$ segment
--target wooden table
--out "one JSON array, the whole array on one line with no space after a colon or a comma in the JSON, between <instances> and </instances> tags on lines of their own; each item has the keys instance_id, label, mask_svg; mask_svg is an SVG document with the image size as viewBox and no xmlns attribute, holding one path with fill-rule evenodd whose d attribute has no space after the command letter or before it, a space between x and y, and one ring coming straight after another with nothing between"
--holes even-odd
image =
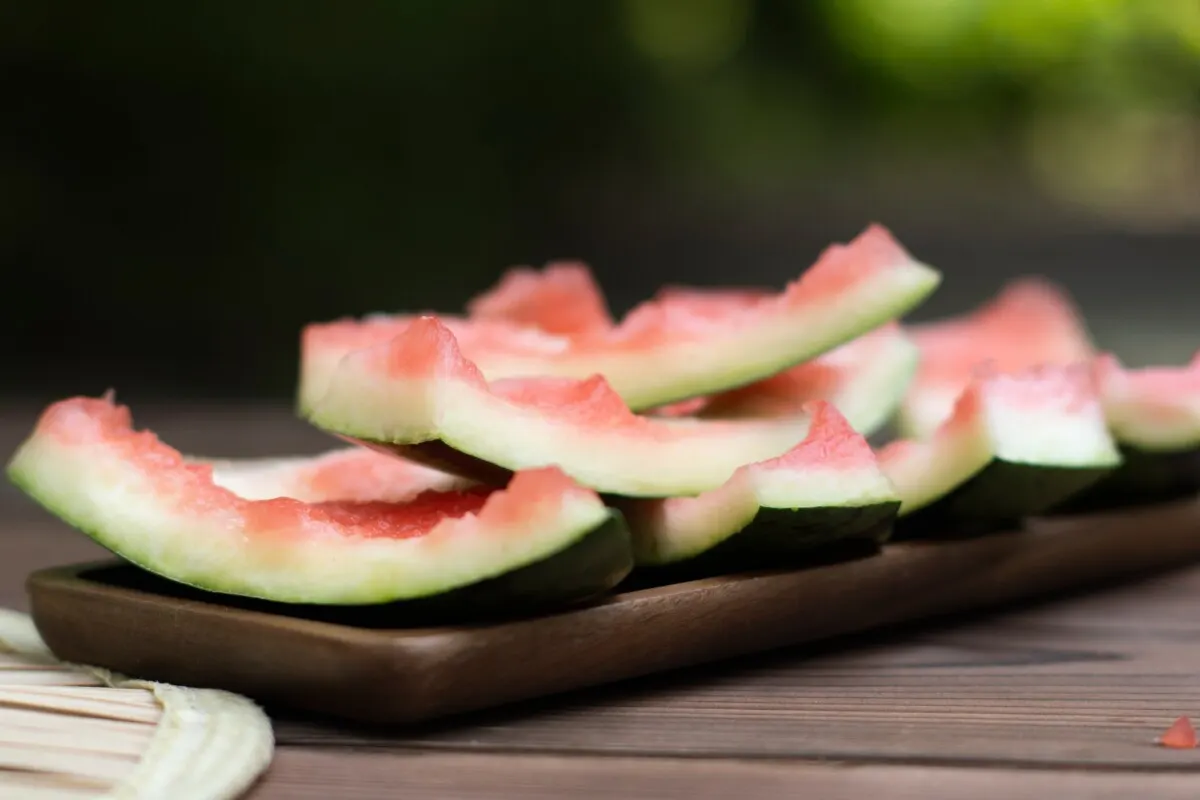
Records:
<instances>
[{"instance_id":1,"label":"wooden table","mask_svg":"<svg viewBox=\"0 0 1200 800\"><path fill-rule=\"evenodd\" d=\"M251 797L265 798L665 798L853 798L1200 797L1200 750L1178 751L1157 747L1153 739L1181 713L1200 717L1200 571L1199 567L1102 592L892 633L649 679L402 732L353 730L313 720L279 717L277 760ZM0 605L25 610L23 577L34 568L98 557L101 550L7 491L0 493ZM216 414L172 412L150 420L169 439L211 454L254 455L268 452L307 451L328 445L278 410ZM25 415L0 415L0 443L6 455L31 418Z\"/></svg>"}]
</instances>

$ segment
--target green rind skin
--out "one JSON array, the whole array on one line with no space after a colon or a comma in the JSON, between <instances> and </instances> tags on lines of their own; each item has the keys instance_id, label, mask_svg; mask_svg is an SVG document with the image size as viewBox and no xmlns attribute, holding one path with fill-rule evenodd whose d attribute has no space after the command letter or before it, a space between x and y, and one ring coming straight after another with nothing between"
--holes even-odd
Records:
<instances>
[{"instance_id":1,"label":"green rind skin","mask_svg":"<svg viewBox=\"0 0 1200 800\"><path fill-rule=\"evenodd\" d=\"M744 571L794 567L806 563L838 546L856 542L874 548L888 539L900 506L898 501L854 507L828 507L792 509L762 508L747 526L730 534L709 548L692 554L682 554L670 561L639 562L636 569L663 577L673 575L683 580Z\"/></svg>"},{"instance_id":2,"label":"green rind skin","mask_svg":"<svg viewBox=\"0 0 1200 800\"><path fill-rule=\"evenodd\" d=\"M1022 519L1041 514L1085 490L1113 471L1112 467L1056 467L1009 462L995 459L982 470L949 493L928 505L898 519L892 536L893 540L925 538L948 538L983 534L1020 525Z\"/></svg>"},{"instance_id":3,"label":"green rind skin","mask_svg":"<svg viewBox=\"0 0 1200 800\"><path fill-rule=\"evenodd\" d=\"M399 603L481 607L538 603L568 603L606 591L616 585L633 567L632 542L623 515L610 507L607 519L597 526L564 534L561 548L535 561L479 581L417 596L406 596L401 592L380 595L373 604ZM212 580L181 580L124 551L121 542L43 502L36 488L22 477L20 471L9 467L7 476L11 482L53 514L125 561L171 582L216 594L237 596L288 604L307 604L303 598L267 596L253 591L251 579L229 580L227 575L214 575ZM364 605L357 601L342 603L326 600L323 605Z\"/></svg>"},{"instance_id":4,"label":"green rind skin","mask_svg":"<svg viewBox=\"0 0 1200 800\"><path fill-rule=\"evenodd\" d=\"M1131 446L1121 446L1121 452L1124 460L1121 466L1085 490L1050 509L1047 514L1058 515L1092 513L1182 500L1200 494L1200 448L1191 448L1176 452L1145 451Z\"/></svg>"},{"instance_id":5,"label":"green rind skin","mask_svg":"<svg viewBox=\"0 0 1200 800\"><path fill-rule=\"evenodd\" d=\"M165 578L131 564L100 565L80 577L115 586L192 601L341 625L374 629L430 627L482 623L547 613L588 602L608 593L629 575L633 566L628 530L619 515L614 516L565 549L545 559L485 581L430 597L372 605L326 605L277 602L260 598L216 593Z\"/></svg>"}]
</instances>

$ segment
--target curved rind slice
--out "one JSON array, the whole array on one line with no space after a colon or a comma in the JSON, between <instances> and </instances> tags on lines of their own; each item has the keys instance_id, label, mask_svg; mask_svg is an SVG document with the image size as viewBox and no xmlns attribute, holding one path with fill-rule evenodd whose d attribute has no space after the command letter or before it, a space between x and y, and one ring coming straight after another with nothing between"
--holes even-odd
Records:
<instances>
[{"instance_id":1,"label":"curved rind slice","mask_svg":"<svg viewBox=\"0 0 1200 800\"><path fill-rule=\"evenodd\" d=\"M869 437L885 426L902 403L918 364L918 350L899 324L892 321L810 361L744 387L658 409L656 413L671 416L690 414L703 419L747 419L791 416L809 402L821 400L831 403L859 433Z\"/></svg>"},{"instance_id":2,"label":"curved rind slice","mask_svg":"<svg viewBox=\"0 0 1200 800\"><path fill-rule=\"evenodd\" d=\"M505 272L495 286L471 299L466 306L467 316L472 319L505 322L539 329L551 335L565 336L577 340L605 334L615 326L602 291L587 266L579 262L550 262L540 271L527 267L516 267Z\"/></svg>"},{"instance_id":3,"label":"curved rind slice","mask_svg":"<svg viewBox=\"0 0 1200 800\"><path fill-rule=\"evenodd\" d=\"M1123 460L1121 467L1082 493L1055 509L1055 513L1082 513L1179 499L1200 493L1200 353L1186 366L1125 369L1114 355L1105 353L1098 356L1093 365L1109 428L1121 449Z\"/></svg>"},{"instance_id":4,"label":"curved rind slice","mask_svg":"<svg viewBox=\"0 0 1200 800\"><path fill-rule=\"evenodd\" d=\"M827 247L815 264L780 294L750 298L746 303L727 306L720 313L698 315L680 305L651 300L637 307L608 332L578 341L495 320L448 321L460 335L473 324L487 324L507 332L491 339L480 334L460 343L466 356L476 363L488 380L517 377L550 376L581 379L600 374L632 409L644 409L751 383L807 360L903 314L924 300L940 283L940 273L912 258L882 226L872 225L849 244ZM356 323L345 321L305 329L298 403L303 414L309 412L328 387L329 367L354 349L345 328ZM389 332L385 323L373 323L370 332L360 332L354 344L360 347L373 336L377 344L403 331L413 317L399 317Z\"/></svg>"},{"instance_id":5,"label":"curved rind slice","mask_svg":"<svg viewBox=\"0 0 1200 800\"><path fill-rule=\"evenodd\" d=\"M659 500L613 500L626 516L633 536L636 563L641 566L660 566L704 555L720 565L782 566L796 556L838 539L865 538L881 541L887 536L900 504L896 491L880 467L868 443L830 403L816 402L805 408L812 425L806 438L782 456L739 467L723 486L694 497L678 497Z\"/></svg>"},{"instance_id":6,"label":"curved rind slice","mask_svg":"<svg viewBox=\"0 0 1200 800\"><path fill-rule=\"evenodd\" d=\"M1114 436L1121 444L1149 453L1172 453L1192 450L1200 447L1200 352L1184 367L1169 367L1161 366L1126 370L1114 354L1104 353L1097 357L1094 366L1107 422Z\"/></svg>"},{"instance_id":7,"label":"curved rind slice","mask_svg":"<svg viewBox=\"0 0 1200 800\"><path fill-rule=\"evenodd\" d=\"M270 764L275 747L270 719L255 703L245 697L219 690L190 688L128 678L96 667L63 664L55 659L27 615L0 608L0 651L30 658L32 667L56 664L77 673L68 690L87 685L125 690L140 689L154 696L162 710L144 752L129 772L97 798L171 798L181 800L230 800L243 795Z\"/></svg>"},{"instance_id":8,"label":"curved rind slice","mask_svg":"<svg viewBox=\"0 0 1200 800\"><path fill-rule=\"evenodd\" d=\"M600 376L580 381L552 378L502 381L489 385L475 365L463 356L452 333L435 317L423 317L414 322L388 344L347 355L332 378L327 394L309 411L308 419L316 426L343 437L386 448L418 460L426 457L421 444L441 445L438 454L459 453L469 457L457 463L438 460L438 466L475 476L471 460L513 471L555 465L579 483L602 492L627 496L662 497L695 494L720 487L742 465L781 455L806 436L808 417L746 422L659 419L634 415Z\"/></svg>"},{"instance_id":9,"label":"curved rind slice","mask_svg":"<svg viewBox=\"0 0 1200 800\"><path fill-rule=\"evenodd\" d=\"M969 384L977 367L985 364L998 372L1015 372L1045 365L1067 366L1089 362L1095 353L1091 335L1071 298L1063 288L1043 278L1027 277L1008 282L994 298L965 314L907 328L920 353L920 361L897 418L897 426L902 435L917 438L929 437L950 416L956 401Z\"/></svg>"},{"instance_id":10,"label":"curved rind slice","mask_svg":"<svg viewBox=\"0 0 1200 800\"><path fill-rule=\"evenodd\" d=\"M211 464L191 463L148 431L134 431L129 410L107 398L72 398L50 405L8 466L9 478L47 509L126 560L173 581L212 591L290 603L375 604L477 590L488 581L501 582L584 544L594 552L594 536L611 542L588 584L547 587L567 599L594 594L615 585L631 567L628 534L620 520L595 493L579 486L553 467L516 474L504 490L476 489L444 493L426 492L405 503L305 502L287 498L247 500L214 483Z\"/></svg>"},{"instance_id":11,"label":"curved rind slice","mask_svg":"<svg viewBox=\"0 0 1200 800\"><path fill-rule=\"evenodd\" d=\"M1007 522L1040 513L1079 493L1121 464L1121 457L1108 431L1092 377L1086 367L1045 367L1009 373L980 370L957 401L951 415L929 440L899 440L880 449L879 461L903 500L895 536L900 539L908 532L942 530L952 534L958 526Z\"/></svg>"}]
</instances>

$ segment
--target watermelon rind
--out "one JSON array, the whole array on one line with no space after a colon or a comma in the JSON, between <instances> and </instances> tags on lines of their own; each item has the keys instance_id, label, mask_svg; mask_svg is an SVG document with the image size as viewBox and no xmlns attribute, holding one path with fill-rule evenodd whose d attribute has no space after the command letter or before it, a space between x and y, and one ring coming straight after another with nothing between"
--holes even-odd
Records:
<instances>
[{"instance_id":1,"label":"watermelon rind","mask_svg":"<svg viewBox=\"0 0 1200 800\"><path fill-rule=\"evenodd\" d=\"M819 400L830 402L849 422L853 429L868 437L877 433L893 418L902 402L918 367L919 351L900 325L892 323L870 332L805 364L756 384L713 396L695 415L707 419L753 418L778 415L790 405ZM838 376L830 381L830 374Z\"/></svg>"},{"instance_id":2,"label":"watermelon rind","mask_svg":"<svg viewBox=\"0 0 1200 800\"><path fill-rule=\"evenodd\" d=\"M561 404L516 402L483 380L475 366L463 357L451 332L435 317L424 317L386 345L350 354L342 361L323 399L307 418L312 424L333 434L418 459L426 458L425 445L434 448L439 459L435 465L483 480L497 479L496 467L511 471L554 465L581 484L606 494L643 497L669 497L698 494L723 485L738 467L780 455L805 437L810 419L802 414L780 419L712 422L688 419L654 419L634 416L600 377L581 382L557 378L532 393L544 399L557 387L577 399ZM477 475L470 464L480 465L493 474ZM471 458L455 460L452 450Z\"/></svg>"},{"instance_id":3,"label":"watermelon rind","mask_svg":"<svg viewBox=\"0 0 1200 800\"><path fill-rule=\"evenodd\" d=\"M1121 465L1123 459L1105 424L1099 401L1085 402L1077 395L1026 402L1018 389L1015 395L992 391L999 386L1015 387L1056 371L1045 369L1020 374L977 378L961 396L950 419L928 440L896 442L882 449L879 459L903 500L893 539L975 532L1040 514L1085 490ZM1090 385L1084 371L1063 369L1060 378L1082 387Z\"/></svg>"},{"instance_id":4,"label":"watermelon rind","mask_svg":"<svg viewBox=\"0 0 1200 800\"><path fill-rule=\"evenodd\" d=\"M574 601L612 588L633 568L629 533L620 515L591 493L563 493L556 506L514 521L504 530L480 530L475 517L441 522L437 533L405 539L344 537L331 530L325 535L247 530L239 517L225 510L190 507L111 449L63 442L35 431L18 449L6 469L10 480L46 509L126 561L175 582L212 592L289 603L339 605L371 605L439 596L449 602L457 591L469 602L504 602L507 593L515 600Z\"/></svg>"},{"instance_id":5,"label":"watermelon rind","mask_svg":"<svg viewBox=\"0 0 1200 800\"><path fill-rule=\"evenodd\" d=\"M889 261L867 277L850 276L823 296L824 286L820 284L793 307L773 309L758 316L746 315L722 331L697 337L641 342L635 333L626 341L619 336L607 344L579 349L565 344L562 353L510 350L471 354L488 380L517 377L552 376L580 379L601 374L632 409L642 410L749 384L820 355L909 312L927 298L941 282L941 273L905 253L883 230L870 229L860 237L864 247L886 247ZM309 417L323 401L332 373L346 353L328 355L303 344L297 400L299 414ZM799 294L805 289L803 275L795 285ZM401 328L406 322L405 316L396 318Z\"/></svg>"},{"instance_id":6,"label":"watermelon rind","mask_svg":"<svg viewBox=\"0 0 1200 800\"><path fill-rule=\"evenodd\" d=\"M750 567L782 567L824 545L848 539L867 539L878 543L887 538L900 506L900 498L866 442L830 404L818 402L808 406L813 421L809 436L782 457L742 467L721 487L695 497L680 497L663 500L609 499L626 515L633 538L635 561L639 567L661 566L700 558L720 571Z\"/></svg>"}]
</instances>

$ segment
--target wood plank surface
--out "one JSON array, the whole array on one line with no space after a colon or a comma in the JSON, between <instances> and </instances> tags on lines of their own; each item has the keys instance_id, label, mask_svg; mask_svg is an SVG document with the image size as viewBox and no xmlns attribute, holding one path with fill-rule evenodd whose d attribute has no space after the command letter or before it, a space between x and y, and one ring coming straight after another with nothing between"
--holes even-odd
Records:
<instances>
[{"instance_id":1,"label":"wood plank surface","mask_svg":"<svg viewBox=\"0 0 1200 800\"><path fill-rule=\"evenodd\" d=\"M1154 739L1179 713L1200 716L1200 568L1118 588L951 622L646 679L406 732L355 730L314 720L279 717L277 762L251 796L255 798L492 797L730 797L1063 798L1200 797L1200 750L1170 750L1155 746ZM23 577L36 568L100 557L103 551L9 494L0 496L0 605L25 609ZM268 415L224 437L246 456L289 449L312 452L319 440L288 448L289 435L262 434ZM178 426L202 444L204 424L180 416Z\"/></svg>"},{"instance_id":2,"label":"wood plank surface","mask_svg":"<svg viewBox=\"0 0 1200 800\"><path fill-rule=\"evenodd\" d=\"M1200 718L1200 568L1106 592L1020 609L974 621L913 629L887 637L859 637L814 651L798 651L643 680L397 735L323 726L311 721L283 720L277 729L281 742L300 745L404 746L485 752L551 752L593 755L639 754L669 757L830 759L950 763L1200 769L1200 751L1175 751L1155 746L1154 739L1180 713Z\"/></svg>"},{"instance_id":3,"label":"wood plank surface","mask_svg":"<svg viewBox=\"0 0 1200 800\"><path fill-rule=\"evenodd\" d=\"M1168 772L1052 770L937 767L922 765L864 764L763 761L704 761L699 759L563 757L540 755L470 755L459 753L403 752L381 756L365 753L287 747L280 752L265 781L250 794L251 800L364 800L368 798L401 797L407 800L549 800L557 798L643 800L682 798L689 800L776 800L802 797L823 800L861 800L868 797L901 800L1012 800L1028 798L1087 798L1091 800L1193 800L1200 792L1200 775Z\"/></svg>"}]
</instances>

